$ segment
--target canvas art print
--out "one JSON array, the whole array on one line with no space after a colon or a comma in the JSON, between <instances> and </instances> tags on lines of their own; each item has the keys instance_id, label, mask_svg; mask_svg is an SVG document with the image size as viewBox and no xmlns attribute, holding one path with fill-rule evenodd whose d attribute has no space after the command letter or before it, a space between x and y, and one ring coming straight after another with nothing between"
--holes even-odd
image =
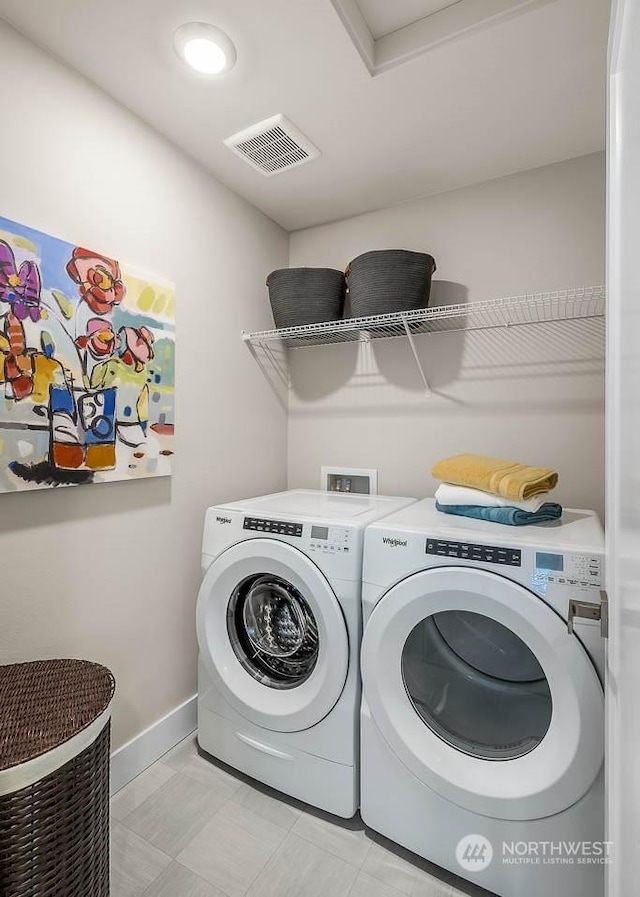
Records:
<instances>
[{"instance_id":1,"label":"canvas art print","mask_svg":"<svg viewBox=\"0 0 640 897\"><path fill-rule=\"evenodd\" d=\"M0 217L0 492L15 491L170 475L174 448L174 415L175 297L172 287L137 275L106 255L69 243Z\"/></svg>"}]
</instances>

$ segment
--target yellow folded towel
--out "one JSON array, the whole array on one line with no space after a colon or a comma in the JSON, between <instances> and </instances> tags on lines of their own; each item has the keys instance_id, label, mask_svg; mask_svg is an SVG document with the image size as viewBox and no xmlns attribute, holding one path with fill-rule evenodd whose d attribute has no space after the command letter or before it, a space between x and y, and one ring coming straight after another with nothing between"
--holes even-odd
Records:
<instances>
[{"instance_id":1,"label":"yellow folded towel","mask_svg":"<svg viewBox=\"0 0 640 897\"><path fill-rule=\"evenodd\" d=\"M439 461L432 469L432 477L447 483L474 488L517 501L523 501L548 492L555 487L558 481L558 474L551 469L530 467L520 463L496 459L474 454L462 454Z\"/></svg>"}]
</instances>

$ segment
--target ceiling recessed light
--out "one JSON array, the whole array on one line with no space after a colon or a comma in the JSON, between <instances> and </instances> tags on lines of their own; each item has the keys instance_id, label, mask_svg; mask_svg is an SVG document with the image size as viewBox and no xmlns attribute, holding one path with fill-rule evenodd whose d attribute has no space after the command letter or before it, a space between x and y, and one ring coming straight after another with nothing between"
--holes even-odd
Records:
<instances>
[{"instance_id":1,"label":"ceiling recessed light","mask_svg":"<svg viewBox=\"0 0 640 897\"><path fill-rule=\"evenodd\" d=\"M181 59L197 72L208 75L214 75L221 74L231 69L235 63L237 56L235 46L228 36L221 30L209 24L192 22L180 26L174 34L174 46Z\"/></svg>"}]
</instances>

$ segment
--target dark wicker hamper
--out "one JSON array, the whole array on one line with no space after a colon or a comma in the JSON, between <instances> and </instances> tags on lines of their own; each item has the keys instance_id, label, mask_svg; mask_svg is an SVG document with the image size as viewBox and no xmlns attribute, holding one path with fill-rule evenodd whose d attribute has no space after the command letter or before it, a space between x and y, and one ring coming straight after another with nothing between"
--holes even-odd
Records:
<instances>
[{"instance_id":1,"label":"dark wicker hamper","mask_svg":"<svg viewBox=\"0 0 640 897\"><path fill-rule=\"evenodd\" d=\"M101 665L79 660L51 660L0 667L0 897L109 897L109 805L110 705L116 684L111 672Z\"/></svg>"}]
</instances>

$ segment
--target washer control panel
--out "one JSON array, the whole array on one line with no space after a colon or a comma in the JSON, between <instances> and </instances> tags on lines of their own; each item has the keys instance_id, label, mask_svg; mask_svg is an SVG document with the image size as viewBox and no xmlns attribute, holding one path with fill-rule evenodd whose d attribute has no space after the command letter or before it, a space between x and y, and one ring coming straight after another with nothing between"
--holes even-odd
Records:
<instances>
[{"instance_id":1,"label":"washer control panel","mask_svg":"<svg viewBox=\"0 0 640 897\"><path fill-rule=\"evenodd\" d=\"M426 553L447 558L456 558L478 562L520 567L522 563L522 554L521 550L513 548L443 540L427 538L426 545Z\"/></svg>"},{"instance_id":2,"label":"washer control panel","mask_svg":"<svg viewBox=\"0 0 640 897\"><path fill-rule=\"evenodd\" d=\"M247 530L298 537L302 537L303 531L303 525L297 522L270 520L245 516L243 524L243 529Z\"/></svg>"},{"instance_id":3,"label":"washer control panel","mask_svg":"<svg viewBox=\"0 0 640 897\"><path fill-rule=\"evenodd\" d=\"M344 527L317 525L311 525L310 529L309 550L313 552L319 552L332 555L342 555L351 551L351 533L349 529Z\"/></svg>"}]
</instances>

